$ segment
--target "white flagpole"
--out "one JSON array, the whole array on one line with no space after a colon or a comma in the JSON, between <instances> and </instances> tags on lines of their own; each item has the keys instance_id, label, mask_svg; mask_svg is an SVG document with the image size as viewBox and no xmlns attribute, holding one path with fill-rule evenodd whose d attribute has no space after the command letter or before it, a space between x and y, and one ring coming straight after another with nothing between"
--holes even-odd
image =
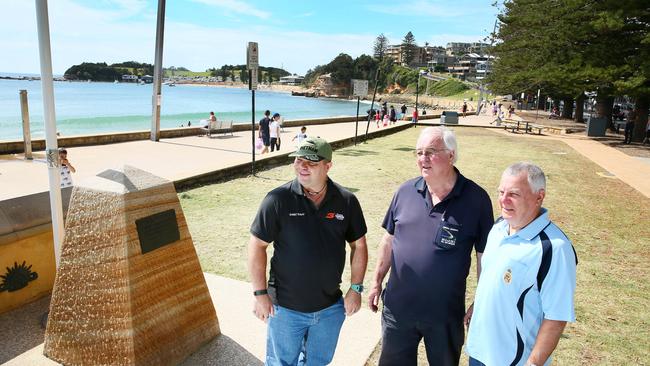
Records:
<instances>
[{"instance_id":1,"label":"white flagpole","mask_svg":"<svg viewBox=\"0 0 650 366\"><path fill-rule=\"evenodd\" d=\"M36 0L36 9L40 60L41 80L43 100L44 120L46 139L46 152L48 171L50 200L53 234L55 261L58 269L64 233L64 229L60 177L58 146L56 132L56 124L54 100L52 67L47 0Z\"/></svg>"}]
</instances>

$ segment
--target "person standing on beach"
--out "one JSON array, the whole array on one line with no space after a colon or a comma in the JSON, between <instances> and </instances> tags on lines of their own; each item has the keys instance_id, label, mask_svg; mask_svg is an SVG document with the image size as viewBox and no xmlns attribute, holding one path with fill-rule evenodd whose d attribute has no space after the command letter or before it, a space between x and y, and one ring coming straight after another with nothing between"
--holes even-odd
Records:
<instances>
[{"instance_id":1,"label":"person standing on beach","mask_svg":"<svg viewBox=\"0 0 650 366\"><path fill-rule=\"evenodd\" d=\"M401 112L400 119L405 119L407 110L407 108L405 104L404 103L401 107Z\"/></svg>"},{"instance_id":2,"label":"person standing on beach","mask_svg":"<svg viewBox=\"0 0 650 366\"><path fill-rule=\"evenodd\" d=\"M275 151L275 150L279 151L281 142L280 135L280 122L279 124L280 117L280 113L274 113L273 117L269 126L270 136L270 140L271 152Z\"/></svg>"},{"instance_id":3,"label":"person standing on beach","mask_svg":"<svg viewBox=\"0 0 650 366\"><path fill-rule=\"evenodd\" d=\"M248 250L248 267L253 289L255 316L267 323L267 343L265 364L269 366L292 365L328 365L332 360L344 318L356 313L360 308L368 254L365 235L367 230L362 210L355 195L327 177L332 164L332 149L330 144L322 138L310 137L303 142L295 152L289 155L295 157L294 163L295 179L269 192L261 204L250 230L251 234ZM346 259L346 241L350 247L351 285L344 298L340 286ZM274 249L269 276L267 284L267 248L272 242Z\"/></svg>"},{"instance_id":4,"label":"person standing on beach","mask_svg":"<svg viewBox=\"0 0 650 366\"><path fill-rule=\"evenodd\" d=\"M264 146L260 154L268 153L270 144L270 121L271 123L270 116L270 110L266 110L264 113L264 117L259 122L259 127L258 136L262 141Z\"/></svg>"},{"instance_id":5,"label":"person standing on beach","mask_svg":"<svg viewBox=\"0 0 650 366\"><path fill-rule=\"evenodd\" d=\"M67 150L62 147L59 151L60 171L61 181L60 188L71 187L73 184L71 174L76 172L76 169L72 165L67 158Z\"/></svg>"}]
</instances>

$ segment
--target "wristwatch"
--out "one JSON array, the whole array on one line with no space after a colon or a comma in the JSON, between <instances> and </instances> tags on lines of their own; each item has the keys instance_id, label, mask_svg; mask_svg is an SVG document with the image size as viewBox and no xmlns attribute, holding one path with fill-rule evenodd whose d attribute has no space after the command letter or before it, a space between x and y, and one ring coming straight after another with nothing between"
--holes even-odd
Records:
<instances>
[{"instance_id":1,"label":"wristwatch","mask_svg":"<svg viewBox=\"0 0 650 366\"><path fill-rule=\"evenodd\" d=\"M253 292L253 295L256 296L267 295L268 293L267 289L260 289L262 290L257 290Z\"/></svg>"},{"instance_id":2,"label":"wristwatch","mask_svg":"<svg viewBox=\"0 0 650 366\"><path fill-rule=\"evenodd\" d=\"M350 288L354 291L360 294L363 292L364 287L362 283L358 284L351 284Z\"/></svg>"}]
</instances>

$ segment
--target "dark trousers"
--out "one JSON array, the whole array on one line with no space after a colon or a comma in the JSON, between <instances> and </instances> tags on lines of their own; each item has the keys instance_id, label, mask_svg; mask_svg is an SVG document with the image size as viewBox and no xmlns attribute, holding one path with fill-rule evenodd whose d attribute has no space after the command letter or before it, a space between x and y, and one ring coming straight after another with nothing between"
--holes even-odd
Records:
<instances>
[{"instance_id":1,"label":"dark trousers","mask_svg":"<svg viewBox=\"0 0 650 366\"><path fill-rule=\"evenodd\" d=\"M486 366L486 365L479 361L471 357L469 357L469 361L468 366Z\"/></svg>"},{"instance_id":2,"label":"dark trousers","mask_svg":"<svg viewBox=\"0 0 650 366\"><path fill-rule=\"evenodd\" d=\"M275 150L279 151L280 149L280 139L278 138L270 138L270 144L272 153Z\"/></svg>"},{"instance_id":3,"label":"dark trousers","mask_svg":"<svg viewBox=\"0 0 650 366\"><path fill-rule=\"evenodd\" d=\"M464 331L462 320L454 322L437 323L402 319L397 319L385 305L382 315L382 350L378 366L417 366L417 360L418 346L423 337L425 345L428 363L437 366L458 366L462 345L464 341Z\"/></svg>"},{"instance_id":4,"label":"dark trousers","mask_svg":"<svg viewBox=\"0 0 650 366\"><path fill-rule=\"evenodd\" d=\"M625 137L624 142L625 144L629 144L632 142L632 138L633 132L634 123L630 122L627 122L625 126Z\"/></svg>"}]
</instances>

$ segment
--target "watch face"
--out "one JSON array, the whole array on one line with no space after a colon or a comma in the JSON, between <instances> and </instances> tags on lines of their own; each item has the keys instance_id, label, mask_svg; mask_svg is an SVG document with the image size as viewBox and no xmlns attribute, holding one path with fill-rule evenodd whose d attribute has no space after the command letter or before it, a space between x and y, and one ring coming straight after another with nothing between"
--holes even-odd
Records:
<instances>
[{"instance_id":1,"label":"watch face","mask_svg":"<svg viewBox=\"0 0 650 366\"><path fill-rule=\"evenodd\" d=\"M364 288L362 284L352 284L350 288L359 293L362 293Z\"/></svg>"}]
</instances>

